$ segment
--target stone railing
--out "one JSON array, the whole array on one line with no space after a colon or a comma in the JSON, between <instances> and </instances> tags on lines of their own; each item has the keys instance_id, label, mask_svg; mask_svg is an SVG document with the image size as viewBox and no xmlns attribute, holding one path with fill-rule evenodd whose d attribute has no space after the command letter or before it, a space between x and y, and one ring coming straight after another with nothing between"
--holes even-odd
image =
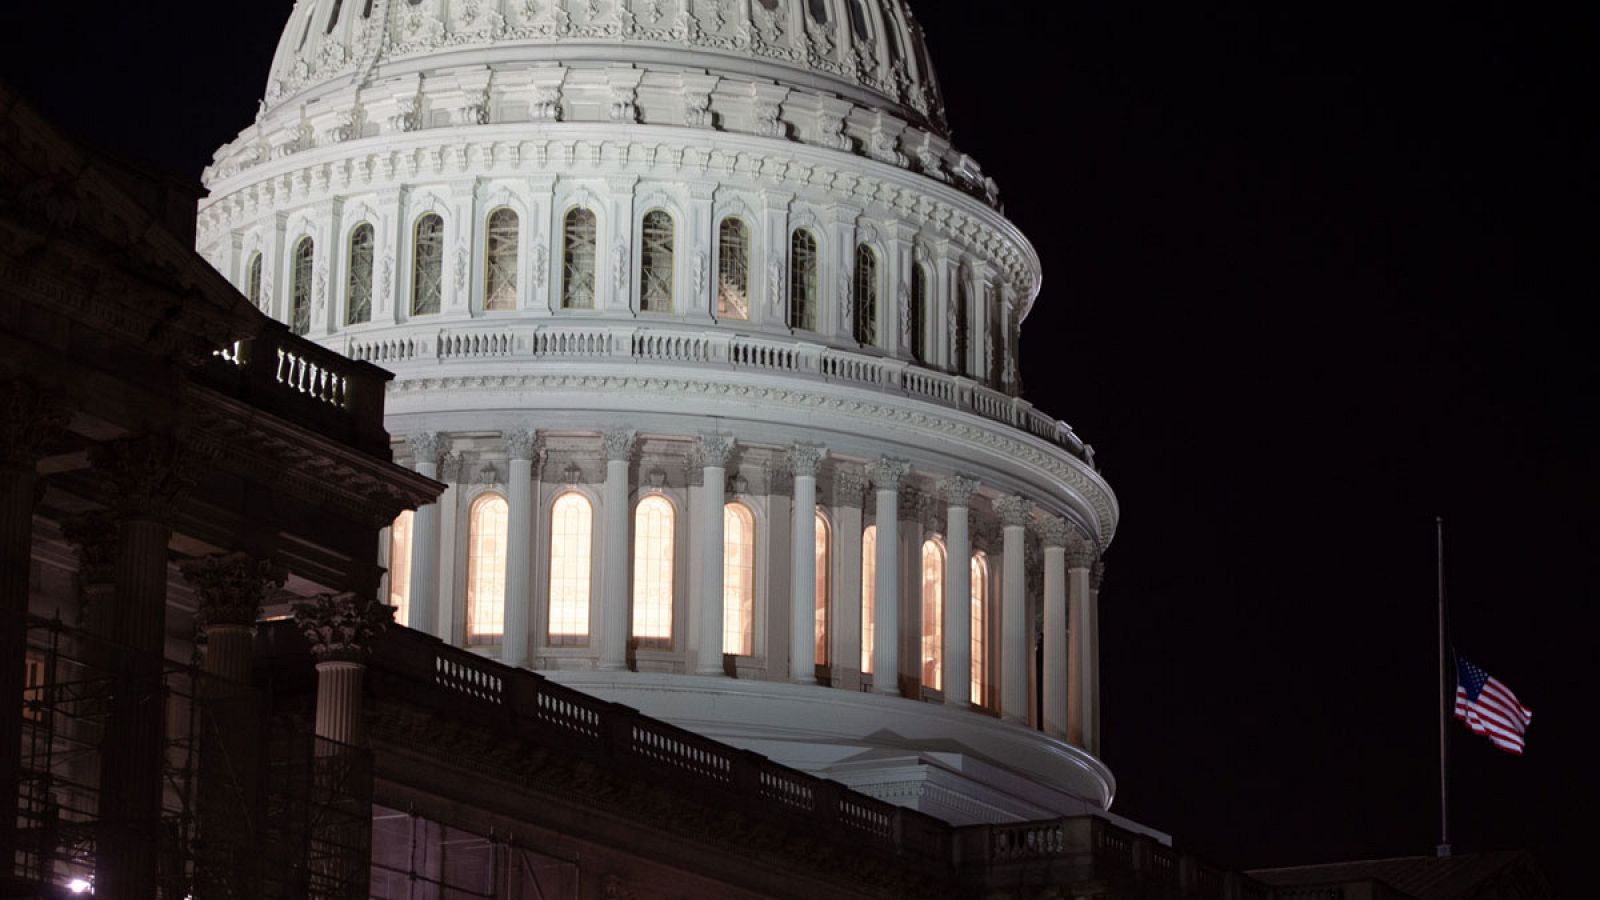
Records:
<instances>
[{"instance_id":1,"label":"stone railing","mask_svg":"<svg viewBox=\"0 0 1600 900\"><path fill-rule=\"evenodd\" d=\"M200 382L285 420L315 428L324 435L387 457L389 443L383 420L384 386L393 376L372 364L348 358L302 337L294 336L280 323L267 323L258 337L240 341L219 350L198 372Z\"/></svg>"},{"instance_id":2,"label":"stone railing","mask_svg":"<svg viewBox=\"0 0 1600 900\"><path fill-rule=\"evenodd\" d=\"M414 329L390 329L342 338L343 352L350 358L407 371L417 364L500 359L658 363L776 374L864 387L958 409L1028 432L1092 463L1082 442L1066 422L1052 418L1021 398L1013 397L968 378L934 370L902 360L823 345L723 331L650 326L562 323L549 324L491 323L445 327L425 336Z\"/></svg>"}]
</instances>

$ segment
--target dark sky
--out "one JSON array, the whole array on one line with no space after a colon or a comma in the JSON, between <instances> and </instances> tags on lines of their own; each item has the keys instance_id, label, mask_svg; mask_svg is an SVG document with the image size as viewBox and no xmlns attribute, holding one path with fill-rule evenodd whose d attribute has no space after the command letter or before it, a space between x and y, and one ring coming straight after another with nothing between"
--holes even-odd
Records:
<instances>
[{"instance_id":1,"label":"dark sky","mask_svg":"<svg viewBox=\"0 0 1600 900\"><path fill-rule=\"evenodd\" d=\"M1433 516L1444 515L1455 643L1536 711L1525 758L1506 756L1451 723L1454 840L1460 851L1529 846L1574 894L1596 833L1590 807L1600 795L1589 681L1600 599L1592 572L1600 532L1596 424L1596 114L1596 14L1524 4L1245 5L912 1L931 37L958 143L999 180L1010 212L1045 260L1045 289L1023 332L1028 395L1091 440L1124 508L1103 597L1104 756L1120 778L1117 811L1174 834L1180 845L1234 867L1429 853L1437 839ZM159 4L105 4L93 16L61 4L8 4L0 14L0 72L63 124L104 145L189 178L252 116L288 2Z\"/></svg>"}]
</instances>

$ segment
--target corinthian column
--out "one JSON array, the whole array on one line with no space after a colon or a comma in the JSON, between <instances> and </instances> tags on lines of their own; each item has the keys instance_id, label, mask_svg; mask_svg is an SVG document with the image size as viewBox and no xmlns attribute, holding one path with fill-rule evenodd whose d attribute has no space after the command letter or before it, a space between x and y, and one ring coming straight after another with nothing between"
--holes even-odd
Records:
<instances>
[{"instance_id":1,"label":"corinthian column","mask_svg":"<svg viewBox=\"0 0 1600 900\"><path fill-rule=\"evenodd\" d=\"M909 461L882 456L867 472L876 490L876 537L873 669L873 688L876 693L899 695L899 664L898 660L899 634L899 558L898 497L899 485L910 470Z\"/></svg>"},{"instance_id":2,"label":"corinthian column","mask_svg":"<svg viewBox=\"0 0 1600 900\"><path fill-rule=\"evenodd\" d=\"M438 609L440 540L440 522L439 507L436 502L420 506L414 513L411 550L410 591L406 626L434 636L440 636ZM437 479L439 474L439 461L448 448L448 439L438 432L422 432L407 436L407 442L414 452L416 472L426 477Z\"/></svg>"},{"instance_id":3,"label":"corinthian column","mask_svg":"<svg viewBox=\"0 0 1600 900\"><path fill-rule=\"evenodd\" d=\"M629 467L636 433L630 429L607 431L603 436L607 464L603 498L604 538L599 666L602 670L621 670L626 668L626 654L629 631L629 602L627 576L629 561Z\"/></svg>"},{"instance_id":4,"label":"corinthian column","mask_svg":"<svg viewBox=\"0 0 1600 900\"><path fill-rule=\"evenodd\" d=\"M293 612L298 626L310 644L317 668L316 734L319 738L355 746L365 746L365 736L361 711L365 664L373 641L392 624L393 609L372 596L343 593L317 595L309 602L293 604Z\"/></svg>"},{"instance_id":5,"label":"corinthian column","mask_svg":"<svg viewBox=\"0 0 1600 900\"><path fill-rule=\"evenodd\" d=\"M250 681L254 626L264 601L271 591L284 585L288 573L269 561L255 559L243 552L188 561L179 566L183 576L196 590L199 602L195 623L206 644L204 672L241 684Z\"/></svg>"},{"instance_id":6,"label":"corinthian column","mask_svg":"<svg viewBox=\"0 0 1600 900\"><path fill-rule=\"evenodd\" d=\"M1048 515L1040 525L1044 547L1044 602L1043 606L1044 658L1041 692L1043 701L1043 730L1052 737L1074 739L1069 733L1070 706L1069 691L1069 668L1067 636L1066 547L1072 531L1064 520Z\"/></svg>"},{"instance_id":7,"label":"corinthian column","mask_svg":"<svg viewBox=\"0 0 1600 900\"><path fill-rule=\"evenodd\" d=\"M815 621L817 594L816 574L816 472L827 451L821 445L796 443L790 449L790 465L794 480L791 536L791 612L790 677L793 682L815 684Z\"/></svg>"},{"instance_id":8,"label":"corinthian column","mask_svg":"<svg viewBox=\"0 0 1600 900\"><path fill-rule=\"evenodd\" d=\"M834 609L829 623L833 685L848 690L859 690L863 634L862 589L862 517L863 495L869 484L861 469L836 466L834 477L834 538L831 549L835 559L837 576L831 592Z\"/></svg>"},{"instance_id":9,"label":"corinthian column","mask_svg":"<svg viewBox=\"0 0 1600 900\"><path fill-rule=\"evenodd\" d=\"M535 507L533 484L534 462L538 454L536 431L528 430L508 432L504 437L509 459L509 485L505 599L501 661L507 665L520 667L527 665L532 597L532 560Z\"/></svg>"},{"instance_id":10,"label":"corinthian column","mask_svg":"<svg viewBox=\"0 0 1600 900\"><path fill-rule=\"evenodd\" d=\"M723 633L724 574L725 550L724 515L726 484L726 468L735 447L734 439L729 435L705 434L700 437L699 452L702 469L701 548L701 591L692 600L698 604L699 637L696 673L704 675L720 675L724 674Z\"/></svg>"},{"instance_id":11,"label":"corinthian column","mask_svg":"<svg viewBox=\"0 0 1600 900\"><path fill-rule=\"evenodd\" d=\"M942 487L946 500L946 541L947 555L945 571L944 610L943 684L945 703L959 707L965 707L971 704L971 554L969 527L969 507L971 497L979 487L976 480L959 476L944 480Z\"/></svg>"},{"instance_id":12,"label":"corinthian column","mask_svg":"<svg viewBox=\"0 0 1600 900\"><path fill-rule=\"evenodd\" d=\"M1096 560L1091 571L1089 585L1087 617L1088 646L1084 664L1085 677L1084 681L1086 748L1097 757L1100 753L1100 740L1099 669L1099 637L1098 602L1105 569L1102 561Z\"/></svg>"},{"instance_id":13,"label":"corinthian column","mask_svg":"<svg viewBox=\"0 0 1600 900\"><path fill-rule=\"evenodd\" d=\"M1031 666L1026 609L1025 579L1026 527L1028 516L1028 504L1022 497L1013 495L998 498L993 505L1003 525L1003 552L1001 590L1001 709L1004 720L1020 723L1027 723L1028 672Z\"/></svg>"},{"instance_id":14,"label":"corinthian column","mask_svg":"<svg viewBox=\"0 0 1600 900\"><path fill-rule=\"evenodd\" d=\"M1069 645L1068 654L1069 688L1068 741L1087 750L1095 737L1090 719L1093 704L1090 698L1087 667L1092 656L1092 631L1089 607L1090 576L1096 557L1094 544L1075 531L1070 536L1066 548L1070 613L1068 632Z\"/></svg>"}]
</instances>

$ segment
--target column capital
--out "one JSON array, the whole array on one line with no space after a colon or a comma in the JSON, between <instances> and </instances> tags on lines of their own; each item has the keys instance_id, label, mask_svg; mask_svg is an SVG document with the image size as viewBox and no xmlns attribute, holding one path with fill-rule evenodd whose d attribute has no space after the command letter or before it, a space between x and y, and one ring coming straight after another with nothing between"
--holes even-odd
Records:
<instances>
[{"instance_id":1,"label":"column capital","mask_svg":"<svg viewBox=\"0 0 1600 900\"><path fill-rule=\"evenodd\" d=\"M537 431L533 429L522 429L503 432L503 439L510 459L534 461L542 450L542 442Z\"/></svg>"},{"instance_id":2,"label":"column capital","mask_svg":"<svg viewBox=\"0 0 1600 900\"><path fill-rule=\"evenodd\" d=\"M239 552L215 555L183 562L178 566L186 581L195 588L199 601L195 624L202 629L214 625L253 626L266 597L271 591L284 585L287 578L286 570L270 561Z\"/></svg>"},{"instance_id":3,"label":"column capital","mask_svg":"<svg viewBox=\"0 0 1600 900\"><path fill-rule=\"evenodd\" d=\"M64 398L52 392L41 389L30 380L18 378L0 380L0 467L25 470L29 474L33 473L43 445L64 429L70 419L70 410Z\"/></svg>"},{"instance_id":4,"label":"column capital","mask_svg":"<svg viewBox=\"0 0 1600 900\"><path fill-rule=\"evenodd\" d=\"M698 468L712 467L725 468L732 459L737 443L735 438L730 435L711 433L701 433L694 451L695 463Z\"/></svg>"},{"instance_id":5,"label":"column capital","mask_svg":"<svg viewBox=\"0 0 1600 900\"><path fill-rule=\"evenodd\" d=\"M634 429L613 429L603 433L602 438L605 454L608 461L629 461L636 441L637 433Z\"/></svg>"},{"instance_id":6,"label":"column capital","mask_svg":"<svg viewBox=\"0 0 1600 900\"><path fill-rule=\"evenodd\" d=\"M884 456L869 465L867 472L875 489L881 491L898 491L901 481L910 473L911 467L909 460Z\"/></svg>"},{"instance_id":7,"label":"column capital","mask_svg":"<svg viewBox=\"0 0 1600 900\"><path fill-rule=\"evenodd\" d=\"M438 465L442 457L449 450L449 439L445 434L438 432L418 432L406 435L406 442L413 452L416 464L427 464Z\"/></svg>"},{"instance_id":8,"label":"column capital","mask_svg":"<svg viewBox=\"0 0 1600 900\"><path fill-rule=\"evenodd\" d=\"M996 499L992 504L995 512L1005 527L1025 527L1029 523L1030 513L1030 503L1020 495L1005 495Z\"/></svg>"},{"instance_id":9,"label":"column capital","mask_svg":"<svg viewBox=\"0 0 1600 900\"><path fill-rule=\"evenodd\" d=\"M194 482L194 456L171 434L153 434L116 440L96 445L90 452L90 461L112 487L116 511L123 517L169 521L175 515L178 499Z\"/></svg>"},{"instance_id":10,"label":"column capital","mask_svg":"<svg viewBox=\"0 0 1600 900\"><path fill-rule=\"evenodd\" d=\"M1090 581L1091 591L1098 593L1100 591L1104 576L1105 570L1105 565L1103 560L1096 560L1091 568Z\"/></svg>"},{"instance_id":11,"label":"column capital","mask_svg":"<svg viewBox=\"0 0 1600 900\"><path fill-rule=\"evenodd\" d=\"M827 449L819 444L798 442L791 445L788 456L789 468L792 474L797 477L815 477L822 461L827 455Z\"/></svg>"},{"instance_id":12,"label":"column capital","mask_svg":"<svg viewBox=\"0 0 1600 900\"><path fill-rule=\"evenodd\" d=\"M1075 530L1071 530L1066 544L1067 564L1069 569L1089 570L1095 565L1097 554L1095 544Z\"/></svg>"},{"instance_id":13,"label":"column capital","mask_svg":"<svg viewBox=\"0 0 1600 900\"><path fill-rule=\"evenodd\" d=\"M834 495L836 504L853 508L861 508L863 504L863 497L870 484L870 479L865 471L854 467L837 467L834 473Z\"/></svg>"},{"instance_id":14,"label":"column capital","mask_svg":"<svg viewBox=\"0 0 1600 900\"><path fill-rule=\"evenodd\" d=\"M979 480L961 475L954 475L940 482L940 489L945 498L947 506L954 508L964 508L970 505L971 498L979 488Z\"/></svg>"},{"instance_id":15,"label":"column capital","mask_svg":"<svg viewBox=\"0 0 1600 900\"><path fill-rule=\"evenodd\" d=\"M325 593L316 595L311 601L295 603L292 608L298 626L309 642L318 662L363 659L370 649L371 642L393 624L394 608L380 602L372 595L345 592L337 594Z\"/></svg>"},{"instance_id":16,"label":"column capital","mask_svg":"<svg viewBox=\"0 0 1600 900\"><path fill-rule=\"evenodd\" d=\"M1052 548L1062 548L1067 547L1075 532L1066 520L1052 515L1043 515L1040 521L1040 532L1044 546Z\"/></svg>"},{"instance_id":17,"label":"column capital","mask_svg":"<svg viewBox=\"0 0 1600 900\"><path fill-rule=\"evenodd\" d=\"M108 585L113 583L119 535L116 520L110 511L100 510L80 514L63 520L60 525L64 537L73 547L79 562L78 577L81 585Z\"/></svg>"}]
</instances>

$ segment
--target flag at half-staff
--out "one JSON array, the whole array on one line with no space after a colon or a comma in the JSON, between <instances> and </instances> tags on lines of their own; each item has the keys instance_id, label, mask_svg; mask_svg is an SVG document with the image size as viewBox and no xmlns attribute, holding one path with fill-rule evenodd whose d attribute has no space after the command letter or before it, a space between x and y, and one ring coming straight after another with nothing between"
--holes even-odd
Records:
<instances>
[{"instance_id":1,"label":"flag at half-staff","mask_svg":"<svg viewBox=\"0 0 1600 900\"><path fill-rule=\"evenodd\" d=\"M1520 756L1524 747L1524 736L1532 714L1505 685L1471 662L1457 656L1457 685L1454 715L1465 723L1473 733L1487 737L1498 748Z\"/></svg>"}]
</instances>

